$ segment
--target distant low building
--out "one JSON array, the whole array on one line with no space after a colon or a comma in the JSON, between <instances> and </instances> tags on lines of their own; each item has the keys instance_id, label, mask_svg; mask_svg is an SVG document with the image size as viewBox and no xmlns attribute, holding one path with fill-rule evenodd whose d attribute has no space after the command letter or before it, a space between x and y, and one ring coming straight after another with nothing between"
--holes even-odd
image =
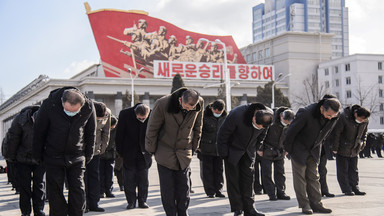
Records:
<instances>
[{"instance_id":1,"label":"distant low building","mask_svg":"<svg viewBox=\"0 0 384 216\"><path fill-rule=\"evenodd\" d=\"M318 73L318 83L319 92L331 93L336 95L344 106L358 104L370 109L372 113L370 120L369 129L376 131L373 129L381 129L384 133L384 72L383 68L384 60L384 54L355 54L353 55L333 60L323 62L319 64Z\"/></svg>"}]
</instances>

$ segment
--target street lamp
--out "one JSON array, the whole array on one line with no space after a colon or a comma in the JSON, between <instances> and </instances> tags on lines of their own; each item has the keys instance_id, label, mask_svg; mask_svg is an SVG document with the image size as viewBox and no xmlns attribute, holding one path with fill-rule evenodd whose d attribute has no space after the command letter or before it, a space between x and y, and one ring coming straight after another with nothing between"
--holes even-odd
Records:
<instances>
[{"instance_id":1,"label":"street lamp","mask_svg":"<svg viewBox=\"0 0 384 216\"><path fill-rule=\"evenodd\" d=\"M229 112L231 109L231 96L230 92L231 88L230 83L230 79L229 72L227 68L227 60L226 45L221 40L217 39L216 38L215 42L221 44L223 46L224 54L224 66L225 78L226 96L226 101L227 111Z\"/></svg>"},{"instance_id":2,"label":"street lamp","mask_svg":"<svg viewBox=\"0 0 384 216\"><path fill-rule=\"evenodd\" d=\"M275 95L274 97L275 93L274 95L275 91L275 85L283 80L287 77L291 75L291 73L288 74L283 77L281 76L284 74L280 73L276 79L276 80L272 85L272 99L271 108L273 109L275 106ZM279 79L280 78L282 79Z\"/></svg>"},{"instance_id":3,"label":"street lamp","mask_svg":"<svg viewBox=\"0 0 384 216\"><path fill-rule=\"evenodd\" d=\"M129 67L128 71L130 75L131 81L131 107L135 106L134 105L134 79L136 79L141 72L144 68L144 67L140 68L139 70L133 78L132 73L132 69L130 68Z\"/></svg>"}]
</instances>

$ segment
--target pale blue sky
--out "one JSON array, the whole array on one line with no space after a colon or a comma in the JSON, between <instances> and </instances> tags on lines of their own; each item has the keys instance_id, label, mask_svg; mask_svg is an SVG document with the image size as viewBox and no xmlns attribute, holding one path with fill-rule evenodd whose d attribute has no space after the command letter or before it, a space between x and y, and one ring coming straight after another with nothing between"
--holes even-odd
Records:
<instances>
[{"instance_id":1,"label":"pale blue sky","mask_svg":"<svg viewBox=\"0 0 384 216\"><path fill-rule=\"evenodd\" d=\"M0 0L0 63L1 69L0 88L7 99L41 74L47 75L52 78L68 78L79 72L93 63L99 62L100 58L84 6L84 0ZM232 35L239 48L248 45L252 40L251 24L252 18L252 7L264 1L260 0L88 0L92 10L110 8L126 10L137 9L148 11L150 16L162 19L186 30L215 35ZM382 21L384 20L382 1L376 0L346 0L347 7L349 7L350 45L350 54L359 53L371 53L384 54L383 33L384 33Z\"/></svg>"}]
</instances>

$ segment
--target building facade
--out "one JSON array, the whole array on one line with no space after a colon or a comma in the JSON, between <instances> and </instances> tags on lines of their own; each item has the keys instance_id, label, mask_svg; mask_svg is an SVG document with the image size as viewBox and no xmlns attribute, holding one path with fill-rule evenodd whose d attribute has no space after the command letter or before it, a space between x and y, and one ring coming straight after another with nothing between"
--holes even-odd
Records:
<instances>
[{"instance_id":1,"label":"building facade","mask_svg":"<svg viewBox=\"0 0 384 216\"><path fill-rule=\"evenodd\" d=\"M323 62L319 64L318 73L318 87L320 92L335 94L340 100L344 107L355 104L361 105L371 110L372 114L370 120L369 129L384 129L384 85L383 81L384 73L383 67L384 61L384 55L368 54L355 54L350 56Z\"/></svg>"},{"instance_id":2,"label":"building facade","mask_svg":"<svg viewBox=\"0 0 384 216\"><path fill-rule=\"evenodd\" d=\"M286 32L275 36L249 45L240 49L248 64L274 65L276 78L275 76L276 88L282 88L283 93L289 98L292 107L295 111L300 107L305 106L318 100L320 96L317 91L317 82L315 79L319 62L330 60L332 55L331 45L333 34L321 33L291 32ZM277 77L282 74L280 79Z\"/></svg>"},{"instance_id":3,"label":"building facade","mask_svg":"<svg viewBox=\"0 0 384 216\"><path fill-rule=\"evenodd\" d=\"M264 4L260 4L252 8L253 16L252 27L253 39L253 43L270 38L288 31L297 32L330 33L334 34L332 41L332 58L337 58L349 55L349 39L348 16L348 8L345 7L345 0L266 0Z\"/></svg>"}]
</instances>

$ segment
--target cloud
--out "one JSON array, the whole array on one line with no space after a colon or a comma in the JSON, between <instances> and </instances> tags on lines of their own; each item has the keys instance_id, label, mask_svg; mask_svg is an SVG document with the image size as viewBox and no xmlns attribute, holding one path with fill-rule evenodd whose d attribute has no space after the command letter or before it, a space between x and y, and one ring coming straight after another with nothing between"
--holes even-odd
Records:
<instances>
[{"instance_id":1,"label":"cloud","mask_svg":"<svg viewBox=\"0 0 384 216\"><path fill-rule=\"evenodd\" d=\"M84 60L80 62L73 62L65 69L64 70L63 77L64 75L67 79L68 78L75 75L76 74L86 69L92 65L99 63L96 61Z\"/></svg>"}]
</instances>

